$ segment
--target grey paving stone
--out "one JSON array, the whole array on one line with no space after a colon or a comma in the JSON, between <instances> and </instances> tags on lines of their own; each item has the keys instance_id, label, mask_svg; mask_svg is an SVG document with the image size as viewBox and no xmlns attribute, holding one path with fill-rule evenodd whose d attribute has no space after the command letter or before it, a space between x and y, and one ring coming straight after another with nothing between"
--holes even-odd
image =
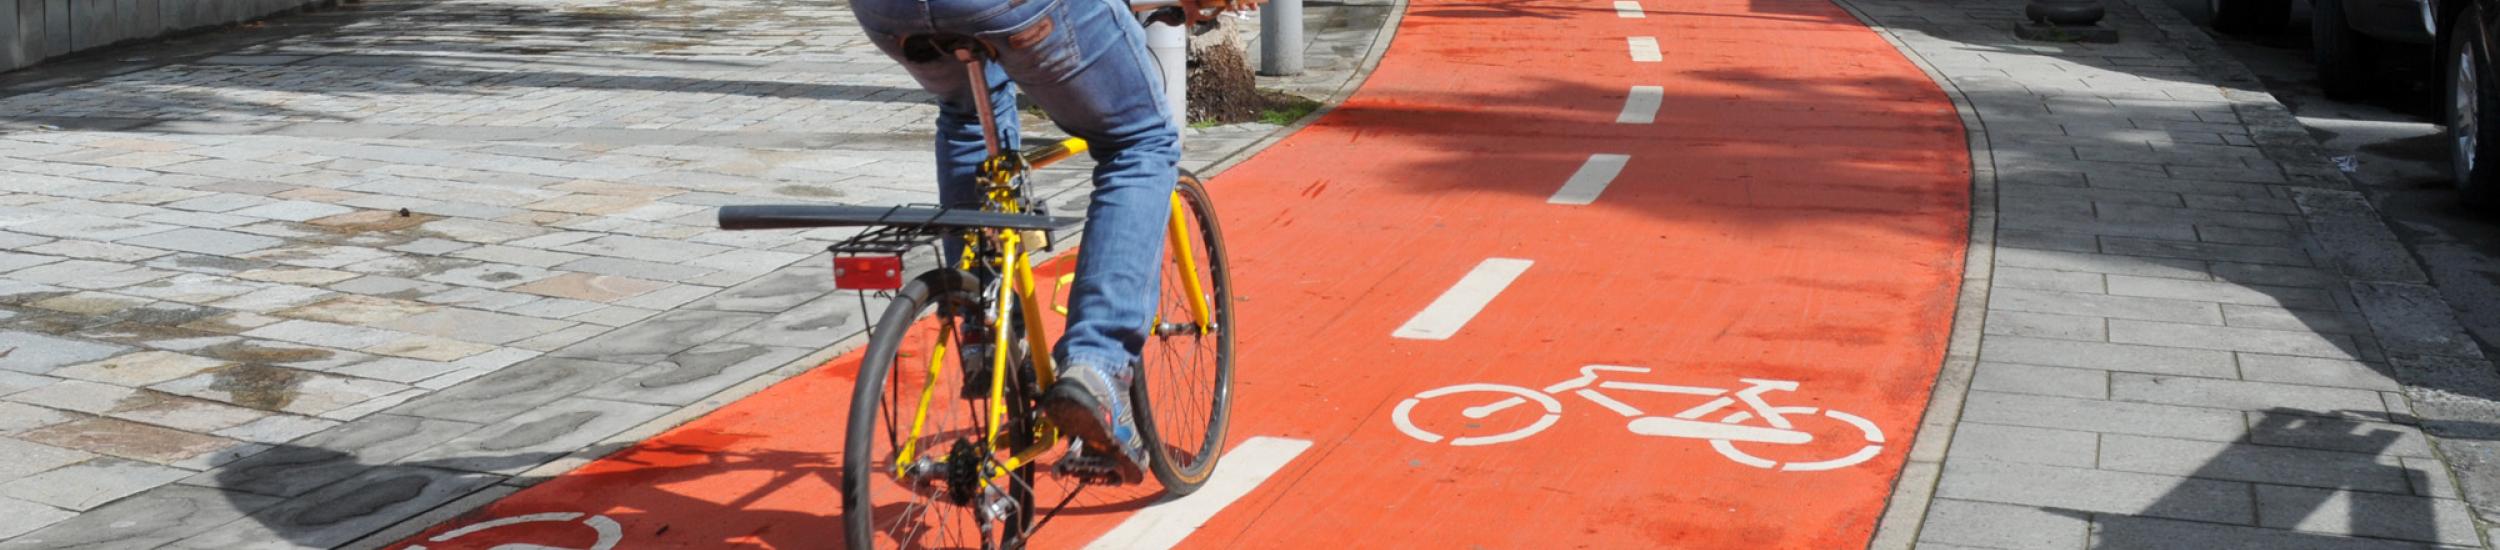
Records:
<instances>
[{"instance_id":1,"label":"grey paving stone","mask_svg":"<svg viewBox=\"0 0 2500 550\"><path fill-rule=\"evenodd\" d=\"M86 461L97 456L91 453L11 438L0 438L0 478L13 479L21 478L57 468Z\"/></svg>"},{"instance_id":2,"label":"grey paving stone","mask_svg":"<svg viewBox=\"0 0 2500 550\"><path fill-rule=\"evenodd\" d=\"M669 263L685 262L726 252L731 249L712 245L636 237L611 235L571 244L549 247L561 251Z\"/></svg>"},{"instance_id":3,"label":"grey paving stone","mask_svg":"<svg viewBox=\"0 0 2500 550\"><path fill-rule=\"evenodd\" d=\"M2095 467L2099 434L2094 433L1981 423L1963 423L1954 430L1949 456L1980 457L1993 461L2016 462L2085 468Z\"/></svg>"},{"instance_id":4,"label":"grey paving stone","mask_svg":"<svg viewBox=\"0 0 2500 550\"><path fill-rule=\"evenodd\" d=\"M64 366L101 359L122 353L130 348L122 346L15 331L0 331L0 349L11 350L0 358L0 369L35 374L42 374Z\"/></svg>"},{"instance_id":5,"label":"grey paving stone","mask_svg":"<svg viewBox=\"0 0 2500 550\"><path fill-rule=\"evenodd\" d=\"M2246 421L2238 412L2218 409L2131 402L2076 399L1974 390L1970 392L1963 413L1963 422L1988 423L2079 431L2147 435L2213 441L2232 441L2244 437L2248 431Z\"/></svg>"},{"instance_id":6,"label":"grey paving stone","mask_svg":"<svg viewBox=\"0 0 2500 550\"><path fill-rule=\"evenodd\" d=\"M406 389L404 385L380 381L345 377L309 371L255 364L244 364L155 385L148 389L234 404L255 409L286 412L302 415L319 415L352 406Z\"/></svg>"},{"instance_id":7,"label":"grey paving stone","mask_svg":"<svg viewBox=\"0 0 2500 550\"><path fill-rule=\"evenodd\" d=\"M495 476L416 467L388 466L371 469L363 474L248 515L246 520L236 521L175 543L173 547L192 549L326 548L340 545L495 483Z\"/></svg>"},{"instance_id":8,"label":"grey paving stone","mask_svg":"<svg viewBox=\"0 0 2500 550\"><path fill-rule=\"evenodd\" d=\"M2114 372L2111 383L2111 396L2117 400L2255 411L2274 411L2292 414L2341 415L2360 415L2366 418L2385 418L2384 404L2374 391L2189 377L2176 377Z\"/></svg>"},{"instance_id":9,"label":"grey paving stone","mask_svg":"<svg viewBox=\"0 0 2500 550\"><path fill-rule=\"evenodd\" d=\"M2380 539L2357 538L2279 530L2247 526L2173 520L2129 515L2095 515L2091 548L2109 549L2320 550L2431 550L2429 545Z\"/></svg>"},{"instance_id":10,"label":"grey paving stone","mask_svg":"<svg viewBox=\"0 0 2500 550\"><path fill-rule=\"evenodd\" d=\"M1991 291L1989 307L1995 310L2047 313L2091 317L2101 317L2219 325L2224 322L2218 305L2211 303L2170 299L2133 297L2020 289L1997 289Z\"/></svg>"},{"instance_id":11,"label":"grey paving stone","mask_svg":"<svg viewBox=\"0 0 2500 550\"><path fill-rule=\"evenodd\" d=\"M2308 310L2226 304L2223 308L2226 326L2230 326L2276 330L2305 331L2333 334L2362 335L2368 334L2369 326L2355 315L2328 310Z\"/></svg>"},{"instance_id":12,"label":"grey paving stone","mask_svg":"<svg viewBox=\"0 0 2500 550\"><path fill-rule=\"evenodd\" d=\"M2232 354L2222 351L2031 338L2012 336L1990 336L1980 350L1982 361L2084 368L2105 370L2227 378L2236 377L2237 371Z\"/></svg>"},{"instance_id":13,"label":"grey paving stone","mask_svg":"<svg viewBox=\"0 0 2500 550\"><path fill-rule=\"evenodd\" d=\"M583 341L556 351L553 355L563 357L589 358L628 363L643 363L680 352L717 339L764 320L766 315L725 311L682 310L669 313Z\"/></svg>"},{"instance_id":14,"label":"grey paving stone","mask_svg":"<svg viewBox=\"0 0 2500 550\"><path fill-rule=\"evenodd\" d=\"M546 404L413 456L408 460L434 467L511 475L523 472L671 411L673 407L581 398L567 398Z\"/></svg>"},{"instance_id":15,"label":"grey paving stone","mask_svg":"<svg viewBox=\"0 0 2500 550\"><path fill-rule=\"evenodd\" d=\"M2296 248L2218 244L2122 237L2103 237L2103 250L2111 254L2165 258L2225 261L2296 266L2313 266L2307 254Z\"/></svg>"},{"instance_id":16,"label":"grey paving stone","mask_svg":"<svg viewBox=\"0 0 2500 550\"><path fill-rule=\"evenodd\" d=\"M280 414L266 416L244 424L215 431L216 435L244 441L273 444L281 444L340 425L340 422L302 416Z\"/></svg>"},{"instance_id":17,"label":"grey paving stone","mask_svg":"<svg viewBox=\"0 0 2500 550\"><path fill-rule=\"evenodd\" d=\"M2100 273L2093 273L2010 267L1999 267L1994 271L1993 288L2013 288L2086 293L2105 293L2106 289Z\"/></svg>"},{"instance_id":18,"label":"grey paving stone","mask_svg":"<svg viewBox=\"0 0 2500 550\"><path fill-rule=\"evenodd\" d=\"M2383 345L2394 353L2433 355L2452 357L2482 357L2480 350L2467 335L2436 289L2420 285L2387 283L2357 283L2352 286L2355 297Z\"/></svg>"},{"instance_id":19,"label":"grey paving stone","mask_svg":"<svg viewBox=\"0 0 2500 550\"><path fill-rule=\"evenodd\" d=\"M449 419L484 424L502 421L594 386L622 378L638 369L638 365L609 363L571 358L547 357L522 362L464 384L413 400L393 409L394 414Z\"/></svg>"},{"instance_id":20,"label":"grey paving stone","mask_svg":"<svg viewBox=\"0 0 2500 550\"><path fill-rule=\"evenodd\" d=\"M244 336L277 340L344 349L360 349L378 346L407 337L405 333L340 324L301 320L289 320L243 332Z\"/></svg>"},{"instance_id":21,"label":"grey paving stone","mask_svg":"<svg viewBox=\"0 0 2500 550\"><path fill-rule=\"evenodd\" d=\"M2102 469L2295 486L2352 489L2406 495L2410 490L2407 472L2393 456L2259 445L2247 442L2211 442L2114 434L2101 437L2098 467ZM2319 429L2355 439L2352 448L2366 448L2372 445L2393 445L2397 432L2351 433L2351 429L2318 421L2307 423ZM2304 429L2284 426L2256 426L2253 431ZM2325 432L2294 437L2326 437ZM2294 417L2280 415L2269 418L2290 419Z\"/></svg>"},{"instance_id":22,"label":"grey paving stone","mask_svg":"<svg viewBox=\"0 0 2500 550\"><path fill-rule=\"evenodd\" d=\"M2111 275L2107 281L2110 294L2118 295L2281 307L2288 308L2333 309L2333 301L2326 293L2315 289L2259 286L2225 281L2192 281L2163 278Z\"/></svg>"},{"instance_id":23,"label":"grey paving stone","mask_svg":"<svg viewBox=\"0 0 2500 550\"><path fill-rule=\"evenodd\" d=\"M2239 357L2242 378L2253 381L2382 390L2396 390L2402 387L2389 375L2393 368L2355 361L2245 353L2240 353Z\"/></svg>"},{"instance_id":24,"label":"grey paving stone","mask_svg":"<svg viewBox=\"0 0 2500 550\"><path fill-rule=\"evenodd\" d=\"M58 410L10 402L0 402L0 435L13 434L66 422L75 418L69 413Z\"/></svg>"},{"instance_id":25,"label":"grey paving stone","mask_svg":"<svg viewBox=\"0 0 2500 550\"><path fill-rule=\"evenodd\" d=\"M354 208L307 201L287 200L229 211L227 214L300 222L346 213L355 212Z\"/></svg>"},{"instance_id":26,"label":"grey paving stone","mask_svg":"<svg viewBox=\"0 0 2500 550\"><path fill-rule=\"evenodd\" d=\"M12 499L0 498L0 538L16 536L67 520L78 515L78 513ZM13 547L14 541L0 541L0 547Z\"/></svg>"},{"instance_id":27,"label":"grey paving stone","mask_svg":"<svg viewBox=\"0 0 2500 550\"><path fill-rule=\"evenodd\" d=\"M1964 548L1984 548L2014 550L2062 550L2082 548L2089 534L2088 521L2081 514L2064 514L2035 507L1939 498L1929 506L1926 520L1919 532L1919 549L1944 548L1938 544L1968 544Z\"/></svg>"},{"instance_id":28,"label":"grey paving stone","mask_svg":"<svg viewBox=\"0 0 2500 550\"><path fill-rule=\"evenodd\" d=\"M785 269L728 289L710 298L698 301L686 308L766 313L779 313L824 296L836 290L825 271L813 270Z\"/></svg>"},{"instance_id":29,"label":"grey paving stone","mask_svg":"<svg viewBox=\"0 0 2500 550\"><path fill-rule=\"evenodd\" d=\"M61 382L7 396L8 400L54 408L96 414L100 414L117 409L123 402L136 394L137 390L126 387L79 380L66 380Z\"/></svg>"},{"instance_id":30,"label":"grey paving stone","mask_svg":"<svg viewBox=\"0 0 2500 550\"><path fill-rule=\"evenodd\" d=\"M2108 399L2110 372L2102 370L2039 366L2010 363L1980 362L1975 369L1970 388L1989 391L2093 399Z\"/></svg>"},{"instance_id":31,"label":"grey paving stone","mask_svg":"<svg viewBox=\"0 0 2500 550\"><path fill-rule=\"evenodd\" d=\"M45 504L66 509L83 511L92 509L133 494L169 483L188 475L188 471L146 463L112 458L99 458L0 483L0 494L14 499Z\"/></svg>"},{"instance_id":32,"label":"grey paving stone","mask_svg":"<svg viewBox=\"0 0 2500 550\"><path fill-rule=\"evenodd\" d=\"M298 495L356 475L376 465L393 463L479 428L478 424L405 416L383 414L368 416L185 479L182 483L226 490L281 497Z\"/></svg>"},{"instance_id":33,"label":"grey paving stone","mask_svg":"<svg viewBox=\"0 0 2500 550\"><path fill-rule=\"evenodd\" d=\"M2244 483L2112 471L1981 460L1949 460L1937 490L1937 497L2090 512L2141 515L2233 524L2255 524L2256 512L2249 485Z\"/></svg>"},{"instance_id":34,"label":"grey paving stone","mask_svg":"<svg viewBox=\"0 0 2500 550\"><path fill-rule=\"evenodd\" d=\"M236 255L286 244L286 240L257 235L208 229L185 228L149 234L120 240L125 244L180 251L219 255Z\"/></svg>"},{"instance_id":35,"label":"grey paving stone","mask_svg":"<svg viewBox=\"0 0 2500 550\"><path fill-rule=\"evenodd\" d=\"M2090 341L2106 341L2106 322L2105 318L2011 311L1989 311L1984 326L1985 334L2024 336L2056 339Z\"/></svg>"},{"instance_id":36,"label":"grey paving stone","mask_svg":"<svg viewBox=\"0 0 2500 550\"><path fill-rule=\"evenodd\" d=\"M667 281L684 281L713 273L717 270L675 264L599 256L588 256L556 266L562 270Z\"/></svg>"},{"instance_id":37,"label":"grey paving stone","mask_svg":"<svg viewBox=\"0 0 2500 550\"><path fill-rule=\"evenodd\" d=\"M2478 545L2482 542L2470 513L2461 501L2410 496L2288 486L2256 485L2261 526L2342 535L2354 535L2461 545Z\"/></svg>"},{"instance_id":38,"label":"grey paving stone","mask_svg":"<svg viewBox=\"0 0 2500 550\"><path fill-rule=\"evenodd\" d=\"M180 485L166 485L87 512L17 538L0 542L0 549L57 549L154 548L241 519L244 515L277 504L277 498ZM0 509L0 517L16 516L23 511ZM12 535L5 530L0 530L0 538Z\"/></svg>"},{"instance_id":39,"label":"grey paving stone","mask_svg":"<svg viewBox=\"0 0 2500 550\"><path fill-rule=\"evenodd\" d=\"M626 401L683 406L691 404L717 392L807 355L808 349L716 342L696 347L672 356L667 360L638 369L622 378L582 391L581 396Z\"/></svg>"},{"instance_id":40,"label":"grey paving stone","mask_svg":"<svg viewBox=\"0 0 2500 550\"><path fill-rule=\"evenodd\" d=\"M2360 349L2349 336L2342 335L2141 321L2114 318L2110 323L2110 340L2117 343L2279 354L2340 359L2362 359Z\"/></svg>"},{"instance_id":41,"label":"grey paving stone","mask_svg":"<svg viewBox=\"0 0 2500 550\"><path fill-rule=\"evenodd\" d=\"M100 216L77 214L51 214L35 221L7 226L10 231L51 237L91 239L113 241L178 229L179 226L132 221Z\"/></svg>"}]
</instances>

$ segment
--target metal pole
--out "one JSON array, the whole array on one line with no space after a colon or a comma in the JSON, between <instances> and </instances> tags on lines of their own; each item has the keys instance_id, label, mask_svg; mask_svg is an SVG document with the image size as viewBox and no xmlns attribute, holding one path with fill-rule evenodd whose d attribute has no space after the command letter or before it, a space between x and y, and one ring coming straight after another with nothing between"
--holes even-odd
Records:
<instances>
[{"instance_id":1,"label":"metal pole","mask_svg":"<svg viewBox=\"0 0 2500 550\"><path fill-rule=\"evenodd\" d=\"M1304 72L1304 51L1302 4L1301 0L1272 0L1260 8L1261 26L1261 63L1260 74L1270 76L1292 76Z\"/></svg>"},{"instance_id":2,"label":"metal pole","mask_svg":"<svg viewBox=\"0 0 2500 550\"><path fill-rule=\"evenodd\" d=\"M1165 103L1174 120L1175 125L1184 129L1187 125L1187 91L1186 72L1187 34L1181 26L1155 20L1146 26L1147 44L1160 69L1164 87Z\"/></svg>"}]
</instances>

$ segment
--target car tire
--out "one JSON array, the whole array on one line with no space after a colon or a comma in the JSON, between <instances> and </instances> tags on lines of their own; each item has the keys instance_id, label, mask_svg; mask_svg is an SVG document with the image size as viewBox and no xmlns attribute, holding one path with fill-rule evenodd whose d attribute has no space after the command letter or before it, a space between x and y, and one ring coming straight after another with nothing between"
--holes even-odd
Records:
<instances>
[{"instance_id":1,"label":"car tire","mask_svg":"<svg viewBox=\"0 0 2500 550\"><path fill-rule=\"evenodd\" d=\"M2289 21L2291 0L2208 0L2210 24L2217 31L2238 35L2262 35L2271 34L2284 28Z\"/></svg>"},{"instance_id":2,"label":"car tire","mask_svg":"<svg viewBox=\"0 0 2500 550\"><path fill-rule=\"evenodd\" d=\"M2316 0L2311 18L2312 52L2322 94L2331 99L2346 100L2362 97L2371 91L2373 73L2370 61L2376 46L2375 40L2352 29L2345 14L2342 0Z\"/></svg>"},{"instance_id":3,"label":"car tire","mask_svg":"<svg viewBox=\"0 0 2500 550\"><path fill-rule=\"evenodd\" d=\"M2489 56L2491 39L2478 24L2479 14L2471 9L2451 22L2449 44L2442 61L2445 115L2451 154L2452 179L2463 201L2476 207L2489 208L2500 203L2500 167L2492 162L2500 159L2500 140L2491 135L2500 127L2500 88L2500 82L2494 82Z\"/></svg>"}]
</instances>

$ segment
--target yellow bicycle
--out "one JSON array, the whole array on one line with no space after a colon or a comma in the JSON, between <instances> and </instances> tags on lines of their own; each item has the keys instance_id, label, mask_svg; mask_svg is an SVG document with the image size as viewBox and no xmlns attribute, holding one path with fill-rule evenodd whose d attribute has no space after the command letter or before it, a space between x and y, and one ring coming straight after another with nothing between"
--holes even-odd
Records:
<instances>
[{"instance_id":1,"label":"yellow bicycle","mask_svg":"<svg viewBox=\"0 0 2500 550\"><path fill-rule=\"evenodd\" d=\"M871 330L856 380L843 459L844 518L849 548L901 547L1018 548L1090 484L1117 482L1108 457L1086 455L1076 443L1052 458L1064 438L1039 410L1038 398L1055 378L1033 254L1049 247L1049 232L1078 221L1044 213L1031 193L1029 172L1086 151L1086 142L1072 138L1018 152L1002 151L986 95L974 93L990 154L982 166L983 205L977 210L917 206L769 205L724 207L718 216L723 229L863 227L867 230L832 247L838 288L890 293L890 302ZM1168 494L1185 495L1205 483L1221 456L1231 397L1233 356L1233 299L1222 237L1210 196L1198 178L1183 170L1173 195L1160 303L1130 396L1152 457L1150 470ZM1048 510L1035 508L1036 465L1048 460L1054 475L1074 482ZM967 41L940 44L968 66L975 90L987 90L979 46ZM905 253L922 248L936 249L943 267L903 280ZM960 373L946 372L965 342L988 342L989 361L963 364ZM951 260L938 243L951 235L964 245Z\"/></svg>"}]
</instances>

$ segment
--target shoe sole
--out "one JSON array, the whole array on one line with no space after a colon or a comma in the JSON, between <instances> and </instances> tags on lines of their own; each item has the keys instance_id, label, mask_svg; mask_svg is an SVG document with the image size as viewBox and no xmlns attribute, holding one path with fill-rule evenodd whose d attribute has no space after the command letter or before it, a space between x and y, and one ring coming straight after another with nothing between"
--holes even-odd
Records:
<instances>
[{"instance_id":1,"label":"shoe sole","mask_svg":"<svg viewBox=\"0 0 2500 550\"><path fill-rule=\"evenodd\" d=\"M1120 444L1111 437L1109 427L1095 413L1103 408L1098 401L1081 389L1066 385L1056 385L1045 394L1042 407L1044 413L1060 431L1098 449L1108 449L1109 457L1126 484L1142 482L1144 476L1143 468L1136 462L1127 457Z\"/></svg>"}]
</instances>

